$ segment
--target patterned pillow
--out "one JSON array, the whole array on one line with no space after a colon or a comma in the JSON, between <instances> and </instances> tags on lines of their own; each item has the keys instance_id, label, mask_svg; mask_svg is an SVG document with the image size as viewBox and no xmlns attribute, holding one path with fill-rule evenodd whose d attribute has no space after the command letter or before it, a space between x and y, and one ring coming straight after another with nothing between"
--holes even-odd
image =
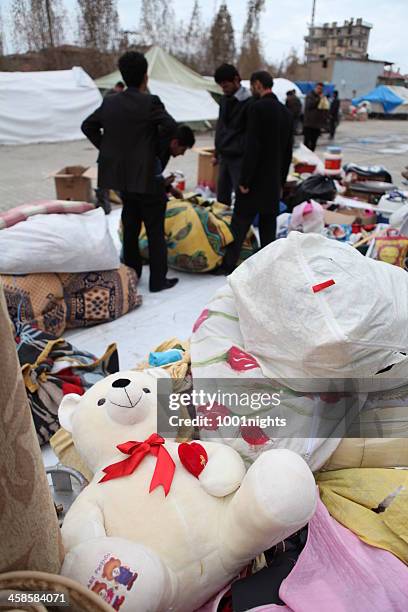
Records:
<instances>
[{"instance_id":1,"label":"patterned pillow","mask_svg":"<svg viewBox=\"0 0 408 612\"><path fill-rule=\"evenodd\" d=\"M63 288L57 274L31 274L19 276L0 275L0 284L3 288L10 318L16 323L21 322L27 322L34 326L57 336L64 332L66 319L67 309L63 296Z\"/></svg>"},{"instance_id":2,"label":"patterned pillow","mask_svg":"<svg viewBox=\"0 0 408 612\"><path fill-rule=\"evenodd\" d=\"M122 265L116 270L98 272L63 274L32 274L21 276L0 275L0 286L3 286L10 318L15 324L25 322L46 332L59 336L68 328L87 327L112 321L133 310L142 303L142 297L137 290L137 275L133 269Z\"/></svg>"},{"instance_id":3,"label":"patterned pillow","mask_svg":"<svg viewBox=\"0 0 408 612\"><path fill-rule=\"evenodd\" d=\"M142 304L142 298L137 291L137 276L134 270L121 264L120 269L102 272L94 272L79 274L59 274L63 289L64 299L67 307L66 322L67 328L87 327L101 323L109 322L118 318Z\"/></svg>"}]
</instances>

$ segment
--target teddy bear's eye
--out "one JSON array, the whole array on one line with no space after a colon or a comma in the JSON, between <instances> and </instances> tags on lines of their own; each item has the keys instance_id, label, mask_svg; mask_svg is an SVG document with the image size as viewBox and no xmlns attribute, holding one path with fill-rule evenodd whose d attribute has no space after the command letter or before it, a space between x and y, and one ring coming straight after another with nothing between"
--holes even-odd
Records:
<instances>
[{"instance_id":1,"label":"teddy bear's eye","mask_svg":"<svg viewBox=\"0 0 408 612\"><path fill-rule=\"evenodd\" d=\"M146 388L143 388L143 391L146 393L150 393L151 392L150 389Z\"/></svg>"},{"instance_id":2,"label":"teddy bear's eye","mask_svg":"<svg viewBox=\"0 0 408 612\"><path fill-rule=\"evenodd\" d=\"M98 400L97 404L98 406L102 406L106 401L103 397L102 399Z\"/></svg>"}]
</instances>

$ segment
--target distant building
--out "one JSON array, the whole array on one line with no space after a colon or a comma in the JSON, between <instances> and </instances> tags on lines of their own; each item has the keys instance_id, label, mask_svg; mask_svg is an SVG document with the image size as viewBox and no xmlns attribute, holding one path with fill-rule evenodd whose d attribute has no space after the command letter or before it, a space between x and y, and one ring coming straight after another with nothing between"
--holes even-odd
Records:
<instances>
[{"instance_id":1,"label":"distant building","mask_svg":"<svg viewBox=\"0 0 408 612\"><path fill-rule=\"evenodd\" d=\"M385 71L385 66L393 65L386 61L366 59L336 58L327 58L329 59L311 61L297 67L294 80L299 81L321 81L335 84L337 90L341 99L350 99L356 96L362 95L375 88Z\"/></svg>"},{"instance_id":2,"label":"distant building","mask_svg":"<svg viewBox=\"0 0 408 612\"><path fill-rule=\"evenodd\" d=\"M309 32L305 39L306 44L305 49L306 62L332 58L368 59L367 52L370 32L372 25L365 22L360 18L347 20L342 25L335 22L314 26L309 26Z\"/></svg>"},{"instance_id":3,"label":"distant building","mask_svg":"<svg viewBox=\"0 0 408 612\"><path fill-rule=\"evenodd\" d=\"M379 76L378 80L378 84L380 85L399 86L408 87L408 75L404 75L400 73L399 68L396 72L390 69L388 70L384 70L383 74Z\"/></svg>"}]
</instances>

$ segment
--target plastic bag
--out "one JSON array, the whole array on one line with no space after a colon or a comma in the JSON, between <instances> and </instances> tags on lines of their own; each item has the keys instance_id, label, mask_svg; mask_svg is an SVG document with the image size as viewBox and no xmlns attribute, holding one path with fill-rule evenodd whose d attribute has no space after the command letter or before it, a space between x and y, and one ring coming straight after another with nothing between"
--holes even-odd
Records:
<instances>
[{"instance_id":1,"label":"plastic bag","mask_svg":"<svg viewBox=\"0 0 408 612\"><path fill-rule=\"evenodd\" d=\"M326 201L332 201L335 197L337 193L335 183L331 178L321 175L313 175L304 180L297 188L295 192L290 199L289 204L292 208L297 205L309 200Z\"/></svg>"},{"instance_id":2,"label":"plastic bag","mask_svg":"<svg viewBox=\"0 0 408 612\"><path fill-rule=\"evenodd\" d=\"M330 108L330 104L327 97L326 96L322 96L319 102L318 109L321 110L328 111Z\"/></svg>"},{"instance_id":3,"label":"plastic bag","mask_svg":"<svg viewBox=\"0 0 408 612\"><path fill-rule=\"evenodd\" d=\"M290 231L294 230L301 231L304 233L322 233L324 226L324 218L323 220L324 212L322 206L318 203L312 200L298 205L293 210L293 211L290 223Z\"/></svg>"}]
</instances>

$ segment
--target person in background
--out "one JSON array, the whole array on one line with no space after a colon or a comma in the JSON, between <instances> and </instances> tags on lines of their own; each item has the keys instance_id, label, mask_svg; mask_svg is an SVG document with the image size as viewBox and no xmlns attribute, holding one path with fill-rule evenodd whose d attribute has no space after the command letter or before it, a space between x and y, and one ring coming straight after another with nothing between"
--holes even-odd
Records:
<instances>
[{"instance_id":1,"label":"person in background","mask_svg":"<svg viewBox=\"0 0 408 612\"><path fill-rule=\"evenodd\" d=\"M336 89L333 93L333 97L330 105L329 114L329 127L330 139L334 139L337 126L338 126L339 122L340 102L338 96L338 92Z\"/></svg>"},{"instance_id":2,"label":"person in background","mask_svg":"<svg viewBox=\"0 0 408 612\"><path fill-rule=\"evenodd\" d=\"M327 99L323 94L324 83L317 83L314 90L310 91L306 97L304 115L304 145L314 152L321 132L321 129L327 127L329 105Z\"/></svg>"},{"instance_id":3,"label":"person in background","mask_svg":"<svg viewBox=\"0 0 408 612\"><path fill-rule=\"evenodd\" d=\"M106 96L112 95L118 93L122 93L125 89L125 85L122 81L118 81L114 86L114 87L108 90L105 95Z\"/></svg>"},{"instance_id":4,"label":"person in background","mask_svg":"<svg viewBox=\"0 0 408 612\"><path fill-rule=\"evenodd\" d=\"M122 214L123 236L123 260L126 265L133 268L140 278L142 270L142 261L139 249L139 236L141 225L145 224L149 245L150 261L150 276L149 283L150 291L155 292L171 288L177 283L178 279L167 279L167 249L164 231L166 200L165 192L157 180L157 154L159 143L159 128L161 140L174 135L177 125L158 97L147 93L148 67L147 61L143 54L133 51L129 51L120 57L118 65L127 89L121 93L105 97L101 106L82 123L82 131L99 151L98 162L98 188L120 191L123 204Z\"/></svg>"},{"instance_id":5,"label":"person in background","mask_svg":"<svg viewBox=\"0 0 408 612\"><path fill-rule=\"evenodd\" d=\"M215 138L215 156L212 163L219 164L217 195L218 201L230 206L232 201L232 192L237 192L242 159L244 151L246 116L248 105L251 98L251 93L241 85L241 78L236 68L229 64L221 64L214 73L215 82L222 88L224 94L221 100Z\"/></svg>"},{"instance_id":6,"label":"person in background","mask_svg":"<svg viewBox=\"0 0 408 612\"><path fill-rule=\"evenodd\" d=\"M293 136L293 118L289 111L272 92L273 78L267 71L253 72L251 79L251 89L255 100L248 109L248 115L245 150L241 169L238 192L231 222L231 228L235 241L227 247L222 266L218 269L217 274L230 274L237 264L244 239L255 217L259 213L259 229L261 249L276 239L276 218L279 213L279 205L282 189L286 180L292 158Z\"/></svg>"},{"instance_id":7,"label":"person in background","mask_svg":"<svg viewBox=\"0 0 408 612\"><path fill-rule=\"evenodd\" d=\"M293 117L293 127L294 135L298 133L301 118L302 110L302 104L300 98L296 94L296 90L289 90L286 94L286 100L285 105L291 113Z\"/></svg>"},{"instance_id":8,"label":"person in background","mask_svg":"<svg viewBox=\"0 0 408 612\"><path fill-rule=\"evenodd\" d=\"M195 142L195 137L191 128L185 125L179 125L171 136L165 139L160 143L158 157L160 163L161 173L164 171L171 157L183 156L186 152L194 146ZM172 185L175 178L175 174L171 174L164 179L164 185L166 193L171 195L176 198L181 199L183 198L183 193Z\"/></svg>"}]
</instances>

